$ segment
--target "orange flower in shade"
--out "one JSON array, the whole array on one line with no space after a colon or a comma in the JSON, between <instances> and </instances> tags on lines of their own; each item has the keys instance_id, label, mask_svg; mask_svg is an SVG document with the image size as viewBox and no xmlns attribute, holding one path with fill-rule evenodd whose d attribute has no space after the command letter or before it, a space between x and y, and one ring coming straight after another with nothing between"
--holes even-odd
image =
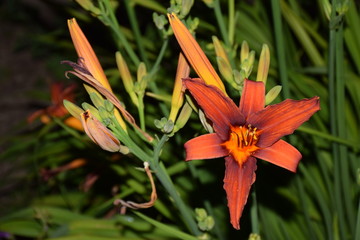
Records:
<instances>
[{"instance_id":1,"label":"orange flower in shade","mask_svg":"<svg viewBox=\"0 0 360 240\"><path fill-rule=\"evenodd\" d=\"M185 143L186 155L186 160L207 159L225 157L225 167L224 188L226 192L230 214L231 223L235 229L240 229L239 221L248 197L251 186L255 182L256 158L262 159L291 171L295 172L302 156L298 150L280 138L291 133L320 109L318 97L300 100L292 100L288 99L278 104L265 107L265 88L263 82L257 82L249 80L245 80L239 107L218 88L206 84L200 79L190 79L184 79L184 84L205 114L208 119L212 122L215 133L206 134L192 139Z\"/></svg>"},{"instance_id":2,"label":"orange flower in shade","mask_svg":"<svg viewBox=\"0 0 360 240\"><path fill-rule=\"evenodd\" d=\"M75 95L74 91L76 87L75 83L65 87L62 83L57 82L51 84L51 105L43 109L41 109L31 114L27 119L28 123L32 123L35 119L40 118L41 122L45 124L51 122L51 117L63 117L69 114L66 109L63 105L63 100L65 99L71 101L75 100ZM71 117L64 119L64 123L68 126L79 130L83 130L81 123L77 118Z\"/></svg>"}]
</instances>

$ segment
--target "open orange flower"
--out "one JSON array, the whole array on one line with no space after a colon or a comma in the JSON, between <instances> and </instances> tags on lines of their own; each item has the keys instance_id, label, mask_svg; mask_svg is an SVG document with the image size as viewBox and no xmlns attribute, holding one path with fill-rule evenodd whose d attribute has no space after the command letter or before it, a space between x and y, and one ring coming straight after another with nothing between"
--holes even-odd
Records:
<instances>
[{"instance_id":1,"label":"open orange flower","mask_svg":"<svg viewBox=\"0 0 360 240\"><path fill-rule=\"evenodd\" d=\"M224 188L226 192L231 221L234 228L240 229L239 221L248 197L251 186L255 182L256 158L262 159L291 171L295 172L302 155L298 150L280 138L291 133L320 109L318 97L296 101L288 99L278 104L264 107L265 99L265 88L263 82L245 80L239 107L218 88L206 84L200 79L190 79L184 79L184 84L204 112L207 118L212 122L215 133L206 134L192 139L185 143L186 155L186 160L218 158L225 157L225 167Z\"/></svg>"}]
</instances>

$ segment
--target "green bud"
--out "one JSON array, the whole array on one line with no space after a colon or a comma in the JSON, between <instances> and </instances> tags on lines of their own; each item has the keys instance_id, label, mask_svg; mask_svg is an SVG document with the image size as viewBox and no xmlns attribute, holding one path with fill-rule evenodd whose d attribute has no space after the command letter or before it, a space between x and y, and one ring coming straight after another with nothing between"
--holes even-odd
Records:
<instances>
[{"instance_id":1,"label":"green bud","mask_svg":"<svg viewBox=\"0 0 360 240\"><path fill-rule=\"evenodd\" d=\"M282 86L278 85L274 87L266 94L265 99L265 105L267 105L274 101L275 99L279 94L281 92Z\"/></svg>"},{"instance_id":2,"label":"green bud","mask_svg":"<svg viewBox=\"0 0 360 240\"><path fill-rule=\"evenodd\" d=\"M201 122L204 127L209 133L213 133L213 129L211 125L212 124L209 124L206 117L204 113L200 108L199 111L199 118Z\"/></svg>"},{"instance_id":3,"label":"green bud","mask_svg":"<svg viewBox=\"0 0 360 240\"><path fill-rule=\"evenodd\" d=\"M269 47L265 44L264 44L262 49L259 61L258 70L256 81L261 81L266 85L270 63L270 52Z\"/></svg>"},{"instance_id":4,"label":"green bud","mask_svg":"<svg viewBox=\"0 0 360 240\"><path fill-rule=\"evenodd\" d=\"M72 116L80 120L81 116L80 115L85 111L79 107L71 102L67 100L66 101L64 98L63 103L65 107Z\"/></svg>"},{"instance_id":5,"label":"green bud","mask_svg":"<svg viewBox=\"0 0 360 240\"><path fill-rule=\"evenodd\" d=\"M191 115L192 111L192 109L189 103L187 101L182 108L176 121L175 125L173 129L173 134L177 132L179 130L184 127L184 126L187 122Z\"/></svg>"},{"instance_id":6,"label":"green bud","mask_svg":"<svg viewBox=\"0 0 360 240\"><path fill-rule=\"evenodd\" d=\"M261 240L261 238L259 234L255 233L251 233L249 236L248 240Z\"/></svg>"},{"instance_id":7,"label":"green bud","mask_svg":"<svg viewBox=\"0 0 360 240\"><path fill-rule=\"evenodd\" d=\"M108 111L109 113L113 113L114 107L114 106L110 101L106 99L104 102L104 106L107 112Z\"/></svg>"},{"instance_id":8,"label":"green bud","mask_svg":"<svg viewBox=\"0 0 360 240\"><path fill-rule=\"evenodd\" d=\"M169 22L168 21L165 17L164 15L158 15L155 11L153 14L153 20L156 26L159 30L163 30L165 25Z\"/></svg>"},{"instance_id":9,"label":"green bud","mask_svg":"<svg viewBox=\"0 0 360 240\"><path fill-rule=\"evenodd\" d=\"M203 231L208 231L212 229L214 227L215 223L213 217L209 216L208 215L205 209L201 208L197 208L195 209L196 219L198 223L198 227Z\"/></svg>"},{"instance_id":10,"label":"green bud","mask_svg":"<svg viewBox=\"0 0 360 240\"><path fill-rule=\"evenodd\" d=\"M245 41L243 41L241 46L240 55L240 61L241 65L247 58L248 60L249 54L249 46L247 42Z\"/></svg>"},{"instance_id":11,"label":"green bud","mask_svg":"<svg viewBox=\"0 0 360 240\"><path fill-rule=\"evenodd\" d=\"M90 111L94 117L95 116L98 120L102 120L99 114L99 113L98 109L91 105L85 102L83 104L82 102L82 107L86 112L86 110L90 110Z\"/></svg>"},{"instance_id":12,"label":"green bud","mask_svg":"<svg viewBox=\"0 0 360 240\"><path fill-rule=\"evenodd\" d=\"M190 11L190 10L194 3L194 0L182 0L180 14L182 16L186 16Z\"/></svg>"},{"instance_id":13,"label":"green bud","mask_svg":"<svg viewBox=\"0 0 360 240\"><path fill-rule=\"evenodd\" d=\"M92 93L89 94L89 95L92 102L96 108L98 108L104 106L104 100L101 95L98 94L94 92Z\"/></svg>"}]
</instances>

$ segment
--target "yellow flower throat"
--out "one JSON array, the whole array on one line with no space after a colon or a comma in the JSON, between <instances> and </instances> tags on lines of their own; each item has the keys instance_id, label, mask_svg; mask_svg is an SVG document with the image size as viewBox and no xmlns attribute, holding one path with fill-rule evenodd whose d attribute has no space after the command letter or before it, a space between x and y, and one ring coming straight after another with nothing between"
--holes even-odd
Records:
<instances>
[{"instance_id":1,"label":"yellow flower throat","mask_svg":"<svg viewBox=\"0 0 360 240\"><path fill-rule=\"evenodd\" d=\"M229 135L229 139L225 142L223 144L224 147L229 150L229 154L231 154L237 162L241 165L244 163L253 152L260 148L256 146L259 136L259 131L256 127L252 127L250 124L246 126L231 126Z\"/></svg>"}]
</instances>

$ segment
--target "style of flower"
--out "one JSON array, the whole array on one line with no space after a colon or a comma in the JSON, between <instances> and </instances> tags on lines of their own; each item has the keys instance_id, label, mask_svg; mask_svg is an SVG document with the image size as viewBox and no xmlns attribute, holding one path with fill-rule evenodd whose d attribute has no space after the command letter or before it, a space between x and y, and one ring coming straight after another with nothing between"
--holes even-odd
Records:
<instances>
[{"instance_id":1,"label":"style of flower","mask_svg":"<svg viewBox=\"0 0 360 240\"><path fill-rule=\"evenodd\" d=\"M302 156L297 149L280 138L291 133L320 109L318 97L300 100L294 100L288 99L278 104L268 106L264 108L265 102L265 88L263 82L257 82L249 80L245 80L239 107L218 88L205 84L202 79L184 79L184 84L205 114L208 119L212 122L215 133L206 134L192 139L185 143L186 155L186 161L198 159L208 159L225 157L225 167L224 188L226 192L230 214L231 223L235 229L240 229L239 221L248 197L251 186L255 182L256 158L262 159L291 171L295 172Z\"/></svg>"}]
</instances>

